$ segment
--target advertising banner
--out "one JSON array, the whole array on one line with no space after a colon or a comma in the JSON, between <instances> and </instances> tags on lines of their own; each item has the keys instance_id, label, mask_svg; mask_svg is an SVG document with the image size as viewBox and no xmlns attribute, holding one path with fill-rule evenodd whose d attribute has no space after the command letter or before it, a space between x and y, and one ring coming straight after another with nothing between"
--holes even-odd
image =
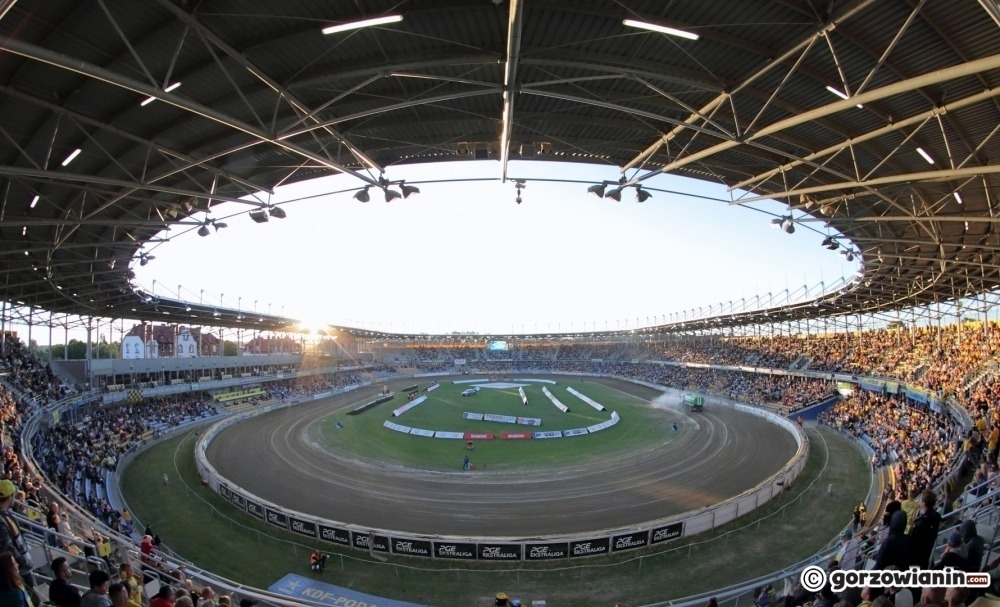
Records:
<instances>
[{"instance_id":1,"label":"advertising banner","mask_svg":"<svg viewBox=\"0 0 1000 607\"><path fill-rule=\"evenodd\" d=\"M432 543L427 540L421 540L406 538L391 538L392 553L413 556L430 557L432 554Z\"/></svg>"},{"instance_id":2,"label":"advertising banner","mask_svg":"<svg viewBox=\"0 0 1000 607\"><path fill-rule=\"evenodd\" d=\"M568 558L569 554L569 542L562 542L560 543L531 543L525 544L525 559L529 561L550 560Z\"/></svg>"},{"instance_id":3,"label":"advertising banner","mask_svg":"<svg viewBox=\"0 0 1000 607\"><path fill-rule=\"evenodd\" d=\"M372 533L353 531L351 534L353 547L360 549L386 553L390 552L390 545L388 536L373 535Z\"/></svg>"},{"instance_id":4,"label":"advertising banner","mask_svg":"<svg viewBox=\"0 0 1000 607\"><path fill-rule=\"evenodd\" d=\"M434 436L435 431L431 430L415 428L411 428L409 435L416 435L430 437Z\"/></svg>"},{"instance_id":5,"label":"advertising banner","mask_svg":"<svg viewBox=\"0 0 1000 607\"><path fill-rule=\"evenodd\" d=\"M542 420L538 418L534 418L518 417L516 423L520 425L538 426L542 426Z\"/></svg>"},{"instance_id":6,"label":"advertising banner","mask_svg":"<svg viewBox=\"0 0 1000 607\"><path fill-rule=\"evenodd\" d=\"M251 500L246 500L246 511L253 516L263 520L265 519L264 507L260 504Z\"/></svg>"},{"instance_id":7,"label":"advertising banner","mask_svg":"<svg viewBox=\"0 0 1000 607\"><path fill-rule=\"evenodd\" d=\"M652 529L650 543L655 544L680 538L683 536L683 529L684 523L683 521Z\"/></svg>"},{"instance_id":8,"label":"advertising banner","mask_svg":"<svg viewBox=\"0 0 1000 607\"><path fill-rule=\"evenodd\" d=\"M302 519L288 515L289 529L293 532L308 537L315 538L317 535L317 525L315 522Z\"/></svg>"},{"instance_id":9,"label":"advertising banner","mask_svg":"<svg viewBox=\"0 0 1000 607\"><path fill-rule=\"evenodd\" d=\"M463 437L467 440L494 440L494 433L470 432L466 432Z\"/></svg>"},{"instance_id":10,"label":"advertising banner","mask_svg":"<svg viewBox=\"0 0 1000 607\"><path fill-rule=\"evenodd\" d=\"M444 542L434 542L434 554L435 558L474 560L476 559L477 549L476 544L472 543Z\"/></svg>"},{"instance_id":11,"label":"advertising banner","mask_svg":"<svg viewBox=\"0 0 1000 607\"><path fill-rule=\"evenodd\" d=\"M491 421L496 422L513 424L517 422L517 417L497 414L484 414L481 418L485 421Z\"/></svg>"},{"instance_id":12,"label":"advertising banner","mask_svg":"<svg viewBox=\"0 0 1000 607\"><path fill-rule=\"evenodd\" d=\"M512 432L510 433L506 432L501 434L501 439L506 440L519 440L530 439L533 437L533 433L527 432Z\"/></svg>"},{"instance_id":13,"label":"advertising banner","mask_svg":"<svg viewBox=\"0 0 1000 607\"><path fill-rule=\"evenodd\" d=\"M642 531L633 533L613 536L612 540L612 551L617 552L644 547L649 543L649 531Z\"/></svg>"},{"instance_id":14,"label":"advertising banner","mask_svg":"<svg viewBox=\"0 0 1000 607\"><path fill-rule=\"evenodd\" d=\"M320 539L336 544L346 546L351 546L351 541L349 532L346 529L323 525L319 526Z\"/></svg>"},{"instance_id":15,"label":"advertising banner","mask_svg":"<svg viewBox=\"0 0 1000 607\"><path fill-rule=\"evenodd\" d=\"M246 511L246 499L241 495L236 493L232 493L231 502L237 507L242 510Z\"/></svg>"},{"instance_id":16,"label":"advertising banner","mask_svg":"<svg viewBox=\"0 0 1000 607\"><path fill-rule=\"evenodd\" d=\"M224 498L225 500L230 501L232 496L232 492L228 486L223 483L219 483L219 492L220 496Z\"/></svg>"},{"instance_id":17,"label":"advertising banner","mask_svg":"<svg viewBox=\"0 0 1000 607\"><path fill-rule=\"evenodd\" d=\"M465 435L463 432L456 432L438 431L434 431L434 438L457 439L463 439Z\"/></svg>"},{"instance_id":18,"label":"advertising banner","mask_svg":"<svg viewBox=\"0 0 1000 607\"><path fill-rule=\"evenodd\" d=\"M570 554L571 558L590 556L604 555L610 553L610 539L606 537L583 540L579 540L570 542Z\"/></svg>"},{"instance_id":19,"label":"advertising banner","mask_svg":"<svg viewBox=\"0 0 1000 607\"><path fill-rule=\"evenodd\" d=\"M478 543L478 556L480 560L491 561L510 561L521 560L522 556L522 546L518 544L486 543Z\"/></svg>"},{"instance_id":20,"label":"advertising banner","mask_svg":"<svg viewBox=\"0 0 1000 607\"><path fill-rule=\"evenodd\" d=\"M463 418L465 419L478 421L482 421L484 418L483 414L468 412L463 412Z\"/></svg>"},{"instance_id":21,"label":"advertising banner","mask_svg":"<svg viewBox=\"0 0 1000 607\"><path fill-rule=\"evenodd\" d=\"M562 437L562 431L547 431L545 432L539 432L533 433L533 438L536 439L555 438Z\"/></svg>"},{"instance_id":22,"label":"advertising banner","mask_svg":"<svg viewBox=\"0 0 1000 607\"><path fill-rule=\"evenodd\" d=\"M285 529L288 529L288 517L285 513L267 508L265 509L266 517L266 522L271 525Z\"/></svg>"},{"instance_id":23,"label":"advertising banner","mask_svg":"<svg viewBox=\"0 0 1000 607\"><path fill-rule=\"evenodd\" d=\"M589 434L588 428L579 428L575 429L566 430L562 431L563 436L569 437L570 436L576 436Z\"/></svg>"}]
</instances>

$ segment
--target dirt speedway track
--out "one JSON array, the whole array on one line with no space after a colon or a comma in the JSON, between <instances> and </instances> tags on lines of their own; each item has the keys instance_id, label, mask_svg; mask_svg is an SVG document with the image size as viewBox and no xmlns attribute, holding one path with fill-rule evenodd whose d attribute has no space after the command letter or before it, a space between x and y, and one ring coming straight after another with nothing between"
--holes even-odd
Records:
<instances>
[{"instance_id":1,"label":"dirt speedway track","mask_svg":"<svg viewBox=\"0 0 1000 607\"><path fill-rule=\"evenodd\" d=\"M487 471L430 472L351 458L348 454L332 453L319 444L314 425L333 410L369 401L379 388L371 387L331 399L298 406L244 421L218 434L207 451L209 459L223 477L266 500L303 513L344 523L411 534L525 539L553 535L569 535L622 528L715 504L751 488L780 469L795 453L795 442L788 433L756 416L742 414L729 407L710 405L703 413L671 412L697 423L696 431L683 433L670 442L639 451L628 449L628 437L623 435L620 455L595 464L519 474ZM620 380L593 380L650 401L661 392ZM378 408L363 415L386 415Z\"/></svg>"}]
</instances>

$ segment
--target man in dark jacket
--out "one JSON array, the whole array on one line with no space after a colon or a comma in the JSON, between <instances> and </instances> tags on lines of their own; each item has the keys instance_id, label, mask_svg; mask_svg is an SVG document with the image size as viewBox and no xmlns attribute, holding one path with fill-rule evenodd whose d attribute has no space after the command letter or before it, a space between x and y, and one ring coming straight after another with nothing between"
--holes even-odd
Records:
<instances>
[{"instance_id":1,"label":"man in dark jacket","mask_svg":"<svg viewBox=\"0 0 1000 607\"><path fill-rule=\"evenodd\" d=\"M965 543L967 566L966 572L978 572L982 571L982 565L984 550L984 538L978 534L977 527L974 520L964 520L961 526L962 537Z\"/></svg>"},{"instance_id":2,"label":"man in dark jacket","mask_svg":"<svg viewBox=\"0 0 1000 607\"><path fill-rule=\"evenodd\" d=\"M903 569L914 566L924 569L928 568L931 555L940 527L941 517L934 509L937 496L932 490L925 490L921 495L921 502L920 509L912 524L910 532L910 562Z\"/></svg>"},{"instance_id":3,"label":"man in dark jacket","mask_svg":"<svg viewBox=\"0 0 1000 607\"><path fill-rule=\"evenodd\" d=\"M49 598L50 602L59 607L79 607L81 600L81 596L79 590L67 581L72 578L73 573L71 567L65 557L58 557L51 562L51 568L54 578L49 587Z\"/></svg>"},{"instance_id":4,"label":"man in dark jacket","mask_svg":"<svg viewBox=\"0 0 1000 607\"><path fill-rule=\"evenodd\" d=\"M878 549L875 558L875 569L883 570L891 566L901 570L906 569L910 552L910 538L904 534L907 521L906 513L901 510L897 509L890 515L888 535Z\"/></svg>"}]
</instances>

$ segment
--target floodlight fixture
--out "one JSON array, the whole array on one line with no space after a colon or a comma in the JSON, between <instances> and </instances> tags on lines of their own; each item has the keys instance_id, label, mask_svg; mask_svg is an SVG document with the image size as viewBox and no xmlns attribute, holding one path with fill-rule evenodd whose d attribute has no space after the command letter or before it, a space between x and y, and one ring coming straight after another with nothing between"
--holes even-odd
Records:
<instances>
[{"instance_id":1,"label":"floodlight fixture","mask_svg":"<svg viewBox=\"0 0 1000 607\"><path fill-rule=\"evenodd\" d=\"M384 187L384 194L385 202L389 203L394 200L403 198L400 192Z\"/></svg>"},{"instance_id":2,"label":"floodlight fixture","mask_svg":"<svg viewBox=\"0 0 1000 607\"><path fill-rule=\"evenodd\" d=\"M774 229L781 229L784 219L783 217L776 217L770 220L770 226Z\"/></svg>"},{"instance_id":3,"label":"floodlight fixture","mask_svg":"<svg viewBox=\"0 0 1000 607\"><path fill-rule=\"evenodd\" d=\"M324 28L321 32L325 35L333 34L358 29L399 22L403 19L402 15L390 15L381 17L362 20Z\"/></svg>"},{"instance_id":4,"label":"floodlight fixture","mask_svg":"<svg viewBox=\"0 0 1000 607\"><path fill-rule=\"evenodd\" d=\"M274 218L283 219L287 217L287 214L285 210L276 206L272 206L268 208L268 212L270 216Z\"/></svg>"},{"instance_id":5,"label":"floodlight fixture","mask_svg":"<svg viewBox=\"0 0 1000 607\"><path fill-rule=\"evenodd\" d=\"M269 218L267 212L263 210L253 211L249 213L250 218L257 223L264 223L268 222Z\"/></svg>"},{"instance_id":6,"label":"floodlight fixture","mask_svg":"<svg viewBox=\"0 0 1000 607\"><path fill-rule=\"evenodd\" d=\"M407 185L401 181L400 184L400 188L402 195L404 199L409 198L410 195L416 194L420 194L420 189L415 186Z\"/></svg>"},{"instance_id":7,"label":"floodlight fixture","mask_svg":"<svg viewBox=\"0 0 1000 607\"><path fill-rule=\"evenodd\" d=\"M620 186L609 191L607 191L604 197L613 200L617 202L621 201L622 188Z\"/></svg>"},{"instance_id":8,"label":"floodlight fixture","mask_svg":"<svg viewBox=\"0 0 1000 607\"><path fill-rule=\"evenodd\" d=\"M147 266L148 262L155 259L155 256L149 255L143 252L140 256L140 266Z\"/></svg>"},{"instance_id":9,"label":"floodlight fixture","mask_svg":"<svg viewBox=\"0 0 1000 607\"><path fill-rule=\"evenodd\" d=\"M636 187L636 202L642 203L649 199L653 195L648 191L643 189L638 184Z\"/></svg>"},{"instance_id":10,"label":"floodlight fixture","mask_svg":"<svg viewBox=\"0 0 1000 607\"><path fill-rule=\"evenodd\" d=\"M600 198L603 198L605 194L606 184L604 183L589 186L587 190L588 192L595 195Z\"/></svg>"},{"instance_id":11,"label":"floodlight fixture","mask_svg":"<svg viewBox=\"0 0 1000 607\"><path fill-rule=\"evenodd\" d=\"M783 231L789 234L794 234L795 230L794 222L791 216L785 218L783 226Z\"/></svg>"},{"instance_id":12,"label":"floodlight fixture","mask_svg":"<svg viewBox=\"0 0 1000 607\"><path fill-rule=\"evenodd\" d=\"M228 224L225 223L217 220L212 220L211 223L214 228L215 228L216 232L220 229L223 228L227 228Z\"/></svg>"},{"instance_id":13,"label":"floodlight fixture","mask_svg":"<svg viewBox=\"0 0 1000 607\"><path fill-rule=\"evenodd\" d=\"M366 203L370 201L370 196L368 191L368 187L365 188L355 193L354 198L362 203Z\"/></svg>"},{"instance_id":14,"label":"floodlight fixture","mask_svg":"<svg viewBox=\"0 0 1000 607\"><path fill-rule=\"evenodd\" d=\"M197 232L199 236L204 237L208 236L210 234L210 230L208 229L207 225L202 225L198 230Z\"/></svg>"}]
</instances>

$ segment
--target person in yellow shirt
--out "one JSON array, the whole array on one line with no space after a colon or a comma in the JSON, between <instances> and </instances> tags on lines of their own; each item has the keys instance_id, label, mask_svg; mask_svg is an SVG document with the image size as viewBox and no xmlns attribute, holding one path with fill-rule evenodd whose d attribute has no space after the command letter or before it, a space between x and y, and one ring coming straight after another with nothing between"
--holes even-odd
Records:
<instances>
[{"instance_id":1,"label":"person in yellow shirt","mask_svg":"<svg viewBox=\"0 0 1000 607\"><path fill-rule=\"evenodd\" d=\"M120 564L118 575L114 581L123 582L127 582L129 589L129 594L128 603L129 607L142 607L142 581L135 577L131 563L126 561Z\"/></svg>"}]
</instances>

